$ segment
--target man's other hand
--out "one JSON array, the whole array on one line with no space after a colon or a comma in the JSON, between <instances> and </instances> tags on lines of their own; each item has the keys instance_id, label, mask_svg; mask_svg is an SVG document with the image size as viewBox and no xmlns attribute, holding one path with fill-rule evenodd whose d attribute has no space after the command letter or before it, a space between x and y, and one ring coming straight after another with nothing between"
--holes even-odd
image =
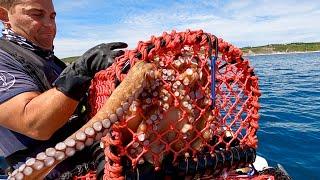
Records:
<instances>
[{"instance_id":1,"label":"man's other hand","mask_svg":"<svg viewBox=\"0 0 320 180\"><path fill-rule=\"evenodd\" d=\"M121 42L114 42L112 43L100 44L90 49L86 52L80 57L66 68L57 79L54 83L57 89L62 92L67 96L78 101L84 96L90 86L90 82L96 73L111 66L114 61L114 58L122 55L125 52L122 50L116 50L119 49L126 48L128 44Z\"/></svg>"}]
</instances>

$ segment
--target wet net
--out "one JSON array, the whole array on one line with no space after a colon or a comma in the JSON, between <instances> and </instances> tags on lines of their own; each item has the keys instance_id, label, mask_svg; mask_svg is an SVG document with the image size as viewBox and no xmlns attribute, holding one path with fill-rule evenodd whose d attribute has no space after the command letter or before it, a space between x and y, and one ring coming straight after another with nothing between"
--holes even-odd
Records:
<instances>
[{"instance_id":1,"label":"wet net","mask_svg":"<svg viewBox=\"0 0 320 180\"><path fill-rule=\"evenodd\" d=\"M116 59L115 63L107 69L96 74L89 91L89 100L92 116L100 109L116 87L125 77L130 68L138 61L145 61L153 64L156 69L157 77L152 83L149 89L145 89L132 104L119 122L113 125L110 133L102 138L106 159L104 171L104 179L123 179L128 171L136 172L138 167L144 164L148 164L156 171L164 170L166 175L178 173L185 176L214 177L222 176L226 172L253 163L258 140L256 135L259 117L258 111L260 107L258 102L260 94L258 80L250 66L249 61L243 58L241 50L213 35L200 31L178 32L164 33L158 37L152 36L150 41L140 42L135 50L127 50L124 55Z\"/></svg>"}]
</instances>

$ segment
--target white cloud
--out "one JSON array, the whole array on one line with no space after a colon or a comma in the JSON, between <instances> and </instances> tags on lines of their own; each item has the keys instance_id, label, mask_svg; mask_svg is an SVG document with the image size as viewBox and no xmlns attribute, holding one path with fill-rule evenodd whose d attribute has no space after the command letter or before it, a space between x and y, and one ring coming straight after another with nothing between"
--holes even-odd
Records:
<instances>
[{"instance_id":1,"label":"white cloud","mask_svg":"<svg viewBox=\"0 0 320 180\"><path fill-rule=\"evenodd\" d=\"M253 3L255 3L251 0L243 0L239 1L232 1L224 6L223 8L227 11L232 11L241 9L245 9L246 8Z\"/></svg>"}]
</instances>

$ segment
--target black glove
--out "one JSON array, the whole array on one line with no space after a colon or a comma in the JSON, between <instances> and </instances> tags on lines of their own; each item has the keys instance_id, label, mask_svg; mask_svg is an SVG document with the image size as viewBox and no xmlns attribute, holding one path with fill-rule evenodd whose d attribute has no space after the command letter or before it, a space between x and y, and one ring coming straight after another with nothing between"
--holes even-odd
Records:
<instances>
[{"instance_id":1,"label":"black glove","mask_svg":"<svg viewBox=\"0 0 320 180\"><path fill-rule=\"evenodd\" d=\"M112 42L114 43L101 44L94 47L89 50L67 67L64 70L56 80L54 83L54 85L58 90L62 92L67 96L79 101L85 94L90 86L90 82L94 75L101 70L105 69L111 65L114 61L114 58L125 53L121 50L114 50L121 48L126 48L128 44L121 42Z\"/></svg>"}]
</instances>

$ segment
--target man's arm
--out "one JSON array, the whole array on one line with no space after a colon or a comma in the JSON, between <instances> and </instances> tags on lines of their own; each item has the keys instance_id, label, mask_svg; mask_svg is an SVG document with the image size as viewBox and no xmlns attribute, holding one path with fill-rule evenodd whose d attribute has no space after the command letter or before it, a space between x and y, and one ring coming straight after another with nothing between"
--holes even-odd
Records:
<instances>
[{"instance_id":1,"label":"man's arm","mask_svg":"<svg viewBox=\"0 0 320 180\"><path fill-rule=\"evenodd\" d=\"M54 88L42 93L38 92L26 92L18 95L1 104L0 107L0 125L17 132L38 140L47 140L52 136L54 132L64 125L68 120L75 110L79 102L68 97L61 92Z\"/></svg>"},{"instance_id":2,"label":"man's arm","mask_svg":"<svg viewBox=\"0 0 320 180\"><path fill-rule=\"evenodd\" d=\"M65 124L76 108L81 98L84 97L90 85L91 80L97 72L110 66L113 62L115 57L122 55L124 52L121 50L115 50L115 49L127 47L127 44L120 42L114 42L116 43L101 44L90 49L65 69L56 80L54 83L55 88L49 90L43 93L32 91L19 94L0 104L0 125L35 139L42 140L47 140L61 127Z\"/></svg>"}]
</instances>

